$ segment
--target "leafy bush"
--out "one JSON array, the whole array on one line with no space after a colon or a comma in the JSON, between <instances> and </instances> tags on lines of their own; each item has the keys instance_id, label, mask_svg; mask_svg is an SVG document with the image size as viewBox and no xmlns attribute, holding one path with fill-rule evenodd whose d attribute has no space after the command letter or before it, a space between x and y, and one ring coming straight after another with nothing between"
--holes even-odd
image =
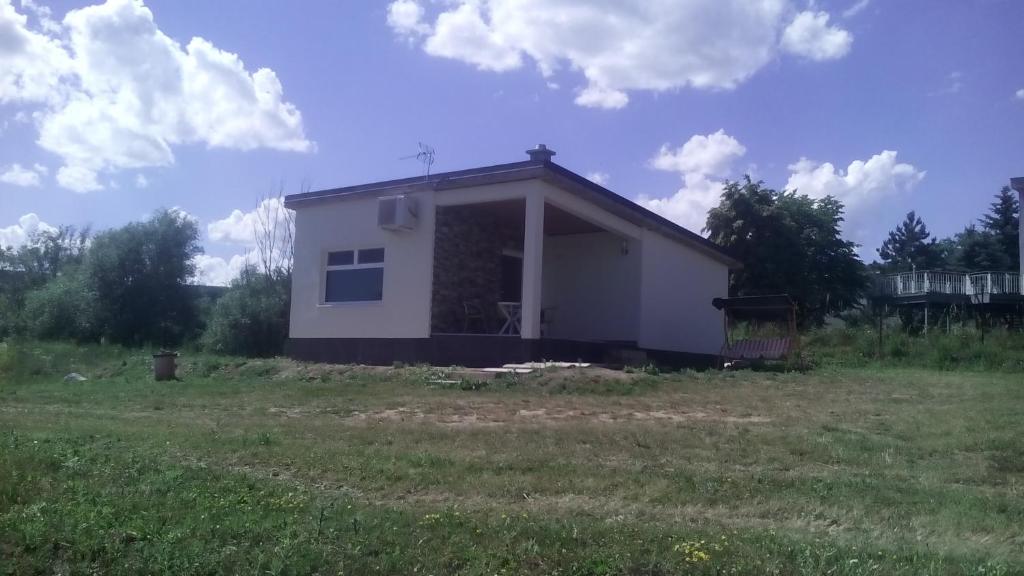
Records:
<instances>
[{"instance_id":1,"label":"leafy bush","mask_svg":"<svg viewBox=\"0 0 1024 576\"><path fill-rule=\"evenodd\" d=\"M893 367L911 367L953 370L971 369L975 370L1024 371L1024 334L1000 330L989 332L983 336L977 329L955 328L948 333L935 331L925 335L912 335L900 330L895 326L886 326L883 336L881 358L879 352L877 328L835 328L810 331L803 337L804 347L818 365L860 366L875 365Z\"/></svg>"},{"instance_id":2,"label":"leafy bush","mask_svg":"<svg viewBox=\"0 0 1024 576\"><path fill-rule=\"evenodd\" d=\"M23 329L30 336L41 339L65 339L81 341L98 340L99 333L94 314L96 310L95 294L89 290L81 273L76 270L53 279L41 287L29 292L26 296L23 317Z\"/></svg>"},{"instance_id":3,"label":"leafy bush","mask_svg":"<svg viewBox=\"0 0 1024 576\"><path fill-rule=\"evenodd\" d=\"M1 322L0 337L20 332L37 339L103 340L124 345L174 345L196 336L200 324L196 299L186 282L194 273L194 258L200 251L197 224L178 210L160 210L145 222L136 222L100 234L88 245L83 234L75 236L70 231L61 236L42 240L16 252L5 251L0 259L0 268L7 266L7 282L0 284L0 309L6 318L9 311L20 308L17 320Z\"/></svg>"},{"instance_id":4,"label":"leafy bush","mask_svg":"<svg viewBox=\"0 0 1024 576\"><path fill-rule=\"evenodd\" d=\"M202 346L212 352L236 355L266 357L280 354L288 335L288 324L290 300L290 276L286 274L266 275L248 267L232 284L229 290L215 304L202 339Z\"/></svg>"},{"instance_id":5,"label":"leafy bush","mask_svg":"<svg viewBox=\"0 0 1024 576\"><path fill-rule=\"evenodd\" d=\"M12 295L0 293L0 340L24 332L23 317L21 313L24 305L20 303Z\"/></svg>"},{"instance_id":6,"label":"leafy bush","mask_svg":"<svg viewBox=\"0 0 1024 576\"><path fill-rule=\"evenodd\" d=\"M62 226L56 229L37 230L29 235L25 242L17 248L0 247L0 338L24 333L28 322L35 319L23 314L27 294L79 265L84 257L90 234L88 229L78 230L70 226Z\"/></svg>"},{"instance_id":7,"label":"leafy bush","mask_svg":"<svg viewBox=\"0 0 1024 576\"><path fill-rule=\"evenodd\" d=\"M6 342L0 342L0 375L8 375L14 372L18 364L16 356L17 350L11 346Z\"/></svg>"}]
</instances>

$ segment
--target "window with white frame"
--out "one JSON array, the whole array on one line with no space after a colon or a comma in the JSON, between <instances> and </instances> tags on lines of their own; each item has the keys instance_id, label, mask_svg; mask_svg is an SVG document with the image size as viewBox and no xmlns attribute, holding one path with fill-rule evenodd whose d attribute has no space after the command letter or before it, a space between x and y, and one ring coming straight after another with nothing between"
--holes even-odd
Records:
<instances>
[{"instance_id":1,"label":"window with white frame","mask_svg":"<svg viewBox=\"0 0 1024 576\"><path fill-rule=\"evenodd\" d=\"M365 249L345 250L328 252L325 273L324 303L373 302L382 300L383 294L384 248L363 248Z\"/></svg>"}]
</instances>

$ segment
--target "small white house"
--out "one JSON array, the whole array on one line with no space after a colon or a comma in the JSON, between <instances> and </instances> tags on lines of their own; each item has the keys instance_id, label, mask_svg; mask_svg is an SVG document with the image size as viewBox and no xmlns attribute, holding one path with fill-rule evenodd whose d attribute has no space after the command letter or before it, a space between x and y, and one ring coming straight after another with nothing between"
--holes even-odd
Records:
<instances>
[{"instance_id":1,"label":"small white house","mask_svg":"<svg viewBox=\"0 0 1024 576\"><path fill-rule=\"evenodd\" d=\"M540 359L601 361L609 354L625 354L671 364L705 363L718 353L724 341L722 312L712 306L712 298L727 296L729 270L740 264L711 242L550 161L554 152L539 144L527 161L287 196L285 205L296 212L289 354L296 358L321 361L389 364L396 361L475 366Z\"/></svg>"}]
</instances>

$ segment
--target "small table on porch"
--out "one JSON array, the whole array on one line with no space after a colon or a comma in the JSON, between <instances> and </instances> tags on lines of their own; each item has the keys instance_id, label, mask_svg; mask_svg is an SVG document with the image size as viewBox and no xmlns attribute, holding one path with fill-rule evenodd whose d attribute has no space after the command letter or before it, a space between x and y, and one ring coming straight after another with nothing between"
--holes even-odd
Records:
<instances>
[{"instance_id":1,"label":"small table on porch","mask_svg":"<svg viewBox=\"0 0 1024 576\"><path fill-rule=\"evenodd\" d=\"M505 335L518 335L521 330L521 302L497 302L499 310L506 320L499 333Z\"/></svg>"}]
</instances>

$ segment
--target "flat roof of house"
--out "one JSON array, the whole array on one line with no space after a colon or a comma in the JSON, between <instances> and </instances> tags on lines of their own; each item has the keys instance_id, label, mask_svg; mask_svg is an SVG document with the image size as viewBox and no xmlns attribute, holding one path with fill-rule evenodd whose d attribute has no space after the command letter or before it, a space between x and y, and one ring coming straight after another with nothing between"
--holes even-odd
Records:
<instances>
[{"instance_id":1,"label":"flat roof of house","mask_svg":"<svg viewBox=\"0 0 1024 576\"><path fill-rule=\"evenodd\" d=\"M362 196L380 196L430 190L437 191L533 179L539 179L566 190L630 222L659 232L668 237L693 248L733 268L739 268L743 265L722 247L695 233L586 178L548 160L530 160L433 174L294 194L285 197L285 206L294 209L326 201Z\"/></svg>"}]
</instances>

